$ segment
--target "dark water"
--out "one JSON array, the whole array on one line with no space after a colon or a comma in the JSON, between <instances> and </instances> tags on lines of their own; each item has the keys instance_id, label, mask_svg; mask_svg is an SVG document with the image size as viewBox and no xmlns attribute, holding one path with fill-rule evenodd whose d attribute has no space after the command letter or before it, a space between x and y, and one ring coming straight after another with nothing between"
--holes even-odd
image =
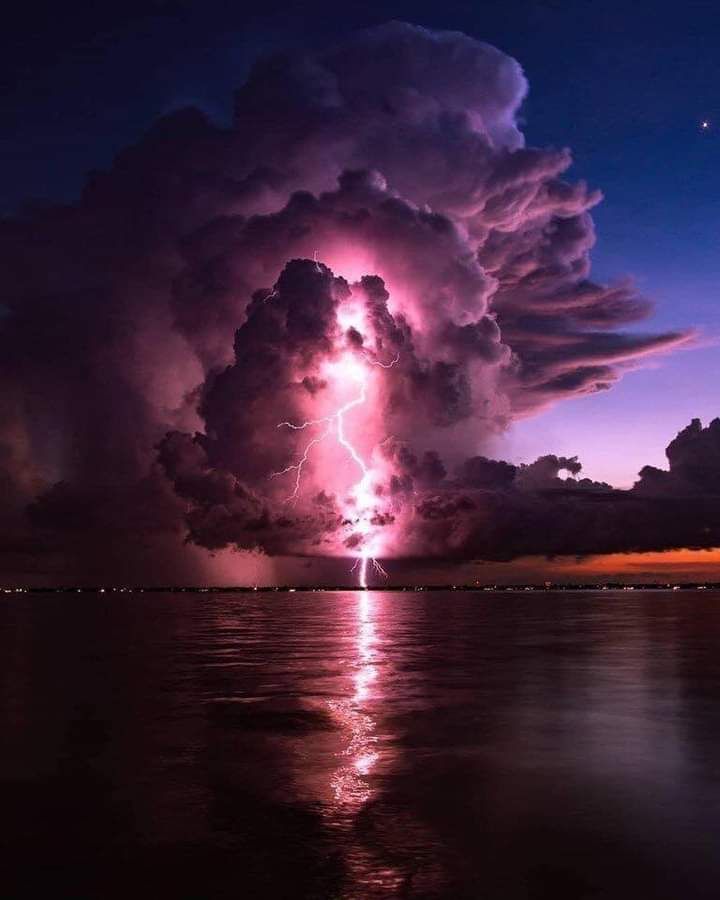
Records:
<instances>
[{"instance_id":1,"label":"dark water","mask_svg":"<svg viewBox=\"0 0 720 900\"><path fill-rule=\"evenodd\" d=\"M710 593L497 594L80 595L14 596L0 600L0 818L2 897L128 898L303 897L332 898L715 898L720 890L720 594Z\"/></svg>"}]
</instances>

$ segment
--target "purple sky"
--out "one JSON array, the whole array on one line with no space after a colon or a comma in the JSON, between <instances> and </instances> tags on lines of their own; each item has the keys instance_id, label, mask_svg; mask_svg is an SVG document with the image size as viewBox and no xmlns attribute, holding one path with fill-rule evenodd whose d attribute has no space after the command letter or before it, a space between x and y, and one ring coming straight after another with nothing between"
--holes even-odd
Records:
<instances>
[{"instance_id":1,"label":"purple sky","mask_svg":"<svg viewBox=\"0 0 720 900\"><path fill-rule=\"evenodd\" d=\"M720 382L720 283L720 221L701 209L679 221L671 204L649 204L650 209L624 223L618 220L625 205L613 191L594 212L599 241L593 253L593 271L597 277L631 274L639 288L657 304L651 322L654 328L668 329L697 326L699 333L696 345L656 359L628 375L609 392L573 400L515 425L500 448L516 461L527 461L549 446L564 455L579 455L585 475L623 487L631 486L644 463L666 467L665 448L667 440L695 416L707 423L720 413L718 386ZM717 157L720 135L701 135L708 157ZM692 123L687 123L689 144L697 142Z\"/></svg>"}]
</instances>

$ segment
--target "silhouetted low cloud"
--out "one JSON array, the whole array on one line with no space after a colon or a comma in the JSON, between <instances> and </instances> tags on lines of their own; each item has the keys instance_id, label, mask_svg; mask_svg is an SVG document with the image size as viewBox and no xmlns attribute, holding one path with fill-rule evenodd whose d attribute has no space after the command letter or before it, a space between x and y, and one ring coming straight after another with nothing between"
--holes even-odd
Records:
<instances>
[{"instance_id":1,"label":"silhouetted low cloud","mask_svg":"<svg viewBox=\"0 0 720 900\"><path fill-rule=\"evenodd\" d=\"M697 418L667 446L668 471L645 466L631 490L617 490L606 484L576 477L582 468L577 460L546 456L527 466L516 467L479 457L467 461L461 468L456 479L446 482L442 491L428 492L416 505L416 515L409 529L408 541L417 555L434 554L464 558L511 559L525 555L578 555L685 548L703 549L720 545L720 419L715 419L704 429Z\"/></svg>"}]
</instances>

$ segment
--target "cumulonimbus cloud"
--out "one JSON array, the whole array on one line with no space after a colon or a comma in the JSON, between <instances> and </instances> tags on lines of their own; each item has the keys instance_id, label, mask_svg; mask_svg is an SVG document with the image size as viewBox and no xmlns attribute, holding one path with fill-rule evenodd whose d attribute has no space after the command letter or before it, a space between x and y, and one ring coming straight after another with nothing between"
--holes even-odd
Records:
<instances>
[{"instance_id":1,"label":"cumulonimbus cloud","mask_svg":"<svg viewBox=\"0 0 720 900\"><path fill-rule=\"evenodd\" d=\"M706 531L660 532L647 511L662 501L699 510L697 497L678 492L674 468L667 476L645 473L631 493L556 479L558 471L575 465L549 456L523 469L483 458L486 442L516 419L563 399L610 388L631 366L689 340L688 333L644 334L622 328L647 316L651 305L627 282L597 284L589 275L594 234L590 211L601 195L563 177L571 162L568 151L526 148L516 117L528 87L516 61L464 34L394 23L364 32L326 51L261 59L236 95L234 123L223 129L192 109L160 119L138 144L121 152L110 171L92 175L77 205L37 209L0 224L3 294L0 420L0 477L8 499L0 516L5 569L36 554L60 572L92 551L108 566L179 566L184 538L204 548L258 548L269 554L351 554L371 538L384 555L488 556L620 550L623 516L638 516L637 547L708 546L715 538L708 504L700 512ZM361 515L354 486L359 474L335 440L314 443L295 496L296 464L323 425L299 430L302 421L326 421L350 396L338 379L355 383L360 365L368 400L347 417L369 470ZM565 538L546 522L567 516Z\"/></svg>"}]
</instances>

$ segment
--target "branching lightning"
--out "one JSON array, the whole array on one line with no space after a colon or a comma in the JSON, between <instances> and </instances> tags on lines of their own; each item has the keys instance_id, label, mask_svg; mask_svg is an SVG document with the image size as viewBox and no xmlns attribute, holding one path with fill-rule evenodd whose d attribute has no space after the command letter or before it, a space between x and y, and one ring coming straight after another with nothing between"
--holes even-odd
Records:
<instances>
[{"instance_id":1,"label":"branching lightning","mask_svg":"<svg viewBox=\"0 0 720 900\"><path fill-rule=\"evenodd\" d=\"M358 570L359 587L366 588L369 565L380 577L387 577L387 573L382 566L372 555L368 540L374 526L371 521L375 501L372 489L372 471L347 435L345 428L345 415L367 402L368 371L366 366L359 363L356 357L347 352L331 369L334 374L358 383L359 393L330 415L297 423L286 421L277 424L277 428L287 428L298 431L324 425L322 433L307 443L298 461L269 476L273 478L295 472L293 491L286 499L286 503L296 500L301 490L302 474L313 448L333 435L360 471L360 479L353 487L350 492L356 512L355 521L363 542L352 571ZM369 363L385 369L393 367L399 361L399 354L387 365L373 358L365 351L365 357Z\"/></svg>"},{"instance_id":2,"label":"branching lightning","mask_svg":"<svg viewBox=\"0 0 720 900\"><path fill-rule=\"evenodd\" d=\"M372 358L368 351L364 351L366 357L370 363L384 369L388 369L392 368L396 365L399 360L399 352L393 359L390 363L383 363L376 359Z\"/></svg>"},{"instance_id":3,"label":"branching lightning","mask_svg":"<svg viewBox=\"0 0 720 900\"><path fill-rule=\"evenodd\" d=\"M293 470L296 474L293 492L286 499L286 503L297 499L300 489L302 470L308 460L311 449L328 437L332 430L332 423L320 436L310 441L306 446L299 462L288 466L284 469L270 474L269 478L273 478L290 473ZM281 427L286 426L296 430L303 430L304 428L318 423L314 421L297 425L287 422L280 423L277 427Z\"/></svg>"}]
</instances>

